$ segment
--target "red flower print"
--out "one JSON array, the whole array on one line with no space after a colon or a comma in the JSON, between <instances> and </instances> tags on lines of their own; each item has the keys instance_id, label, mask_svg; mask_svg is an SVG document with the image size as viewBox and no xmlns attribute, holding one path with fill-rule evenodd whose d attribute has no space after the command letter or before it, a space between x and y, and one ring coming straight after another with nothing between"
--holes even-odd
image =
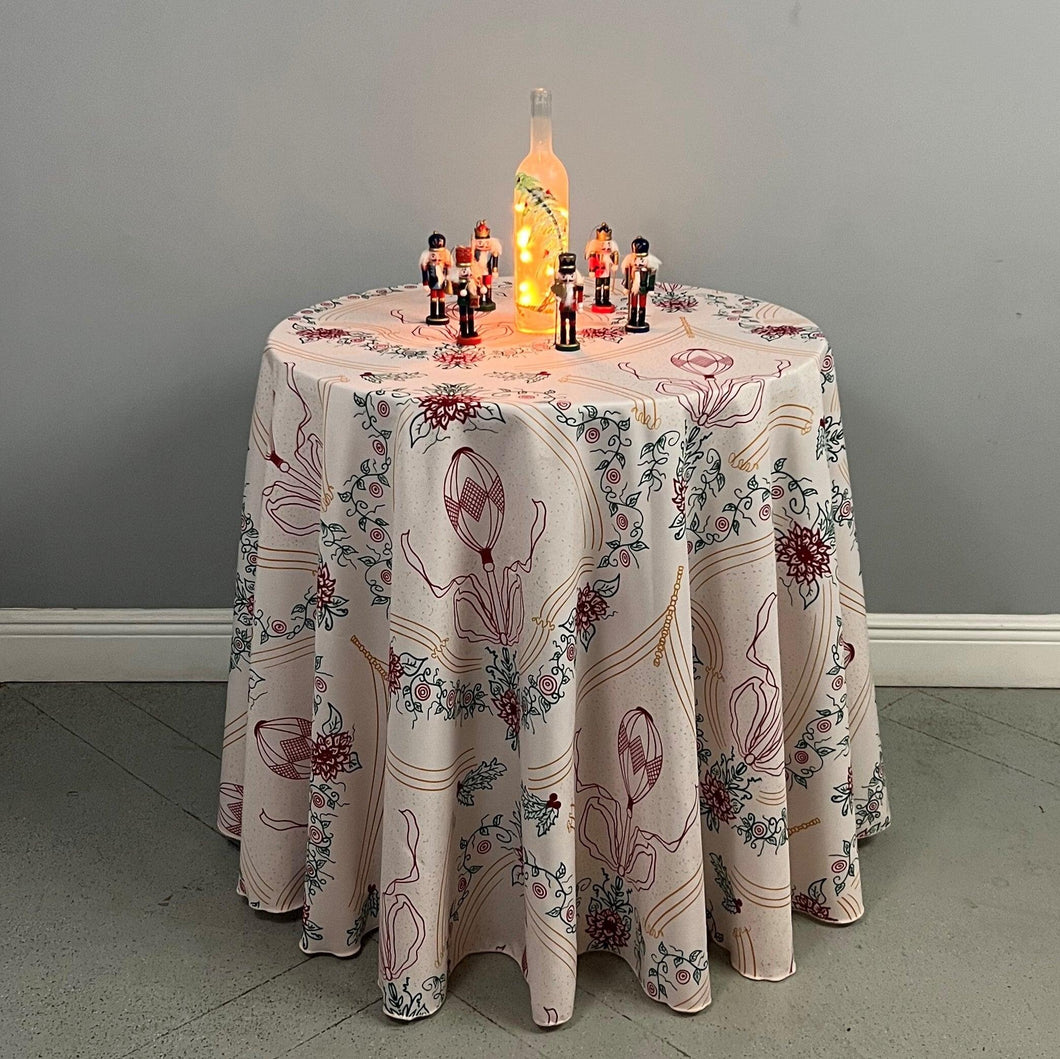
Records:
<instances>
[{"instance_id":1,"label":"red flower print","mask_svg":"<svg viewBox=\"0 0 1060 1059\"><path fill-rule=\"evenodd\" d=\"M470 367L475 362L481 359L485 354L481 351L471 351L461 350L455 351L443 350L433 354L433 359L445 368L457 367L462 368Z\"/></svg>"},{"instance_id":2,"label":"red flower print","mask_svg":"<svg viewBox=\"0 0 1060 1059\"><path fill-rule=\"evenodd\" d=\"M320 340L331 340L349 337L350 332L346 330L337 328L306 328L296 331L297 335L301 342Z\"/></svg>"},{"instance_id":3,"label":"red flower print","mask_svg":"<svg viewBox=\"0 0 1060 1059\"><path fill-rule=\"evenodd\" d=\"M579 591L575 612L575 623L576 631L580 633L591 627L597 621L607 617L607 603L597 590L586 584Z\"/></svg>"},{"instance_id":4,"label":"red flower print","mask_svg":"<svg viewBox=\"0 0 1060 1059\"><path fill-rule=\"evenodd\" d=\"M673 482L673 502L678 511L683 515L686 511L686 496L688 482L680 478L675 478Z\"/></svg>"},{"instance_id":5,"label":"red flower print","mask_svg":"<svg viewBox=\"0 0 1060 1059\"><path fill-rule=\"evenodd\" d=\"M329 781L334 780L341 772L346 771L352 757L352 733L341 731L333 734L323 735L314 743L312 758L313 772L317 778Z\"/></svg>"},{"instance_id":6,"label":"red flower print","mask_svg":"<svg viewBox=\"0 0 1060 1059\"><path fill-rule=\"evenodd\" d=\"M521 716L520 706L516 692L511 689L506 689L499 697L494 699L493 704L497 717L505 722L509 730L513 733L518 734L520 730Z\"/></svg>"},{"instance_id":7,"label":"red flower print","mask_svg":"<svg viewBox=\"0 0 1060 1059\"><path fill-rule=\"evenodd\" d=\"M803 329L797 326L788 324L789 325L770 325L760 326L752 329L752 333L759 335L768 340L787 336L798 335Z\"/></svg>"},{"instance_id":8,"label":"red flower print","mask_svg":"<svg viewBox=\"0 0 1060 1059\"><path fill-rule=\"evenodd\" d=\"M821 920L832 920L830 910L822 903L815 900L807 894L797 893L792 894L792 909Z\"/></svg>"},{"instance_id":9,"label":"red flower print","mask_svg":"<svg viewBox=\"0 0 1060 1059\"><path fill-rule=\"evenodd\" d=\"M445 392L419 396L418 400L426 420L432 429L444 430L453 422L464 423L471 419L476 418L481 402L477 396L466 392Z\"/></svg>"},{"instance_id":10,"label":"red flower print","mask_svg":"<svg viewBox=\"0 0 1060 1059\"><path fill-rule=\"evenodd\" d=\"M830 549L815 527L804 527L794 522L788 532L780 536L777 551L777 558L786 564L788 575L804 585L812 583L828 574Z\"/></svg>"},{"instance_id":11,"label":"red flower print","mask_svg":"<svg viewBox=\"0 0 1060 1059\"><path fill-rule=\"evenodd\" d=\"M392 645L389 650L389 659L387 677L387 685L389 693L394 694L400 690L403 673L403 667L399 657L394 651Z\"/></svg>"},{"instance_id":12,"label":"red flower print","mask_svg":"<svg viewBox=\"0 0 1060 1059\"><path fill-rule=\"evenodd\" d=\"M327 563L321 563L318 569L317 580L317 607L325 610L333 598L336 585L335 579L330 577L330 573Z\"/></svg>"},{"instance_id":13,"label":"red flower print","mask_svg":"<svg viewBox=\"0 0 1060 1059\"><path fill-rule=\"evenodd\" d=\"M580 330L580 334L583 339L600 339L615 343L619 343L627 336L623 326L613 326L611 327L588 327Z\"/></svg>"},{"instance_id":14,"label":"red flower print","mask_svg":"<svg viewBox=\"0 0 1060 1059\"><path fill-rule=\"evenodd\" d=\"M737 814L733 804L733 800L725 784L716 776L707 771L700 782L700 794L704 809L710 811L720 822L728 823L735 819Z\"/></svg>"},{"instance_id":15,"label":"red flower print","mask_svg":"<svg viewBox=\"0 0 1060 1059\"><path fill-rule=\"evenodd\" d=\"M629 943L630 929L616 910L612 908L603 908L597 911L587 913L585 917L586 930L592 940L606 949L615 950L620 949Z\"/></svg>"}]
</instances>

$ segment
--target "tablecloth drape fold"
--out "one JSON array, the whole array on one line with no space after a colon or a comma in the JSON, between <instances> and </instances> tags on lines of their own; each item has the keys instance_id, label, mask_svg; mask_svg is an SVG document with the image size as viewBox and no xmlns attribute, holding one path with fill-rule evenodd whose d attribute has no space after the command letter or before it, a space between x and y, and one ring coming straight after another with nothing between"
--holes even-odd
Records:
<instances>
[{"instance_id":1,"label":"tablecloth drape fold","mask_svg":"<svg viewBox=\"0 0 1060 1059\"><path fill-rule=\"evenodd\" d=\"M846 455L832 353L813 324L768 303L672 284L656 292L651 334L627 337L617 326L586 327L582 355L564 357L505 324L506 283L482 348L469 352L419 324L419 289L392 289L325 303L295 315L273 332L261 367L248 454L218 826L241 843L239 889L253 907L278 912L302 907L302 949L349 956L376 927L385 1011L397 1018L419 1018L443 1003L449 971L468 952L503 951L521 963L536 1022L554 1026L572 1015L578 954L591 948L623 956L649 995L685 1012L709 1005L708 943L723 946L742 975L777 980L795 971L791 912L843 924L863 915L857 842L889 824Z\"/></svg>"}]
</instances>

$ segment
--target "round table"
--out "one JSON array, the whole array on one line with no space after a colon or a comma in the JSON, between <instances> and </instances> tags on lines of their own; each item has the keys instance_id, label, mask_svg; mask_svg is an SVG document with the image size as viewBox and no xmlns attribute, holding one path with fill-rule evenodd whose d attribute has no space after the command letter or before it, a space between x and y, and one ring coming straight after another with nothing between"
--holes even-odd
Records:
<instances>
[{"instance_id":1,"label":"round table","mask_svg":"<svg viewBox=\"0 0 1060 1059\"><path fill-rule=\"evenodd\" d=\"M444 1002L448 972L469 952L502 951L521 963L536 1023L555 1026L572 1016L578 953L603 949L625 958L648 995L684 1012L709 1004L708 943L720 945L741 975L777 981L793 973L792 912L842 925L863 915L857 842L889 825L847 464L832 353L814 324L776 305L706 289L662 283L651 297L648 334L626 334L621 300L614 316L580 313L581 352L557 353L551 340L514 331L510 282L495 284L496 312L478 317L481 346L459 346L457 326L426 326L427 297L418 285L381 289L321 303L290 317L271 333L262 364L249 446L220 795L219 829L241 843L239 890L257 910L302 910L302 950L352 956L376 927L385 1012L402 1020L430 1014Z\"/></svg>"}]
</instances>

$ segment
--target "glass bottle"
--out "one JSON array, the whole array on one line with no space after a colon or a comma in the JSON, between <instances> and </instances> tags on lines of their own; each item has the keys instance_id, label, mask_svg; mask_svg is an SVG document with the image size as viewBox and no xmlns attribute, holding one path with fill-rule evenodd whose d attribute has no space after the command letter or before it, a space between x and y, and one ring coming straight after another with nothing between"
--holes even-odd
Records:
<instances>
[{"instance_id":1,"label":"glass bottle","mask_svg":"<svg viewBox=\"0 0 1060 1059\"><path fill-rule=\"evenodd\" d=\"M531 92L531 135L530 150L517 169L515 182L513 256L517 331L529 333L550 333L554 330L555 298L551 290L558 266L558 255L568 248L569 206L569 188L566 170L552 149L551 94L549 90L538 88Z\"/></svg>"}]
</instances>

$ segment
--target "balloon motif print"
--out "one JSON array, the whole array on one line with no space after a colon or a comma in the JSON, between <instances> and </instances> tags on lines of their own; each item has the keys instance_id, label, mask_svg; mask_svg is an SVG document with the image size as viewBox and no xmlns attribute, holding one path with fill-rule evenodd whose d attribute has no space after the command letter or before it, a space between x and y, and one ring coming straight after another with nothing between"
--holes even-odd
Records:
<instances>
[{"instance_id":1,"label":"balloon motif print","mask_svg":"<svg viewBox=\"0 0 1060 1059\"><path fill-rule=\"evenodd\" d=\"M469 952L505 952L522 969L535 1022L552 1027L572 1017L580 953L592 948L619 956L646 995L683 1013L710 1005L710 942L747 978L779 980L794 972L793 914L844 925L863 915L859 844L890 825L834 356L817 327L791 312L753 299L668 282L649 296L647 336L607 327L582 329L576 358L515 330L511 282L493 283L496 310L475 321L483 341L471 351L457 347L447 326L425 327L419 285L329 300L295 314L273 331L262 363L247 462L217 827L240 844L238 891L255 910L302 911L302 950L353 956L376 930L383 1011L398 1020L429 1016L445 1002L450 972Z\"/></svg>"},{"instance_id":2,"label":"balloon motif print","mask_svg":"<svg viewBox=\"0 0 1060 1059\"><path fill-rule=\"evenodd\" d=\"M444 481L445 510L457 538L480 557L482 575L473 571L455 578L443 587L432 581L411 544L408 530L402 537L402 547L409 564L421 575L434 595L440 597L453 593L454 626L459 636L473 643L488 642L506 646L518 643L523 626L523 592L519 573L530 571L535 547L545 529L546 513L544 504L534 499L535 518L529 534L529 547L526 559L513 562L501 570L498 578L493 555L504 522L505 496L500 476L488 460L464 446L454 453Z\"/></svg>"}]
</instances>

